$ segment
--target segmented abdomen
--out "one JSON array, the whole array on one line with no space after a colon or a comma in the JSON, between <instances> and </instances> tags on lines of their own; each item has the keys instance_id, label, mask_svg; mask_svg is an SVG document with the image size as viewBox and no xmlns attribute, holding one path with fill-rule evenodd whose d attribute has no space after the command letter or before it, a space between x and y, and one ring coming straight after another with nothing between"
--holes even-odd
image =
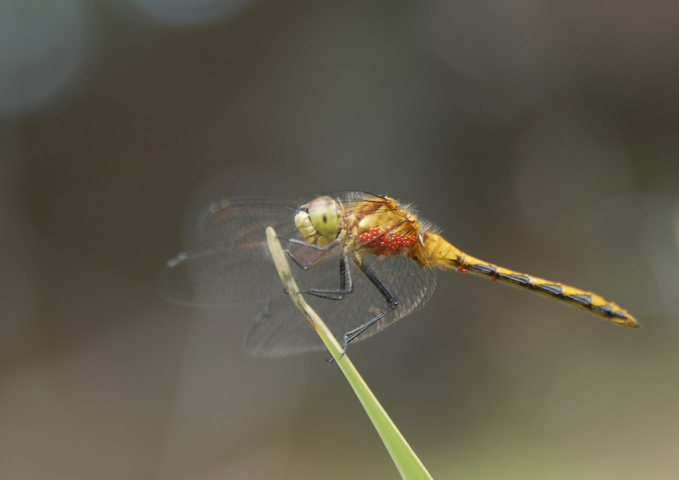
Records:
<instances>
[{"instance_id":1,"label":"segmented abdomen","mask_svg":"<svg viewBox=\"0 0 679 480\"><path fill-rule=\"evenodd\" d=\"M428 258L430 265L425 266L437 266L443 268L455 268L464 273L469 272L485 276L514 286L531 290L591 312L622 326L631 327L639 327L640 325L633 316L613 302L608 301L599 295L569 286L503 268L465 254L438 235L434 234L424 234L422 244Z\"/></svg>"}]
</instances>

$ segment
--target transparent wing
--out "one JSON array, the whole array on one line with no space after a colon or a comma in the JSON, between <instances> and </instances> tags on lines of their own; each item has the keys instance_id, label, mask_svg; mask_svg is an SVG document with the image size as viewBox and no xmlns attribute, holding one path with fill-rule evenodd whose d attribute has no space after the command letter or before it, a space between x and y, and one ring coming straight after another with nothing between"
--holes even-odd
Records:
<instances>
[{"instance_id":1,"label":"transparent wing","mask_svg":"<svg viewBox=\"0 0 679 480\"><path fill-rule=\"evenodd\" d=\"M195 306L212 307L251 302L267 301L283 294L283 288L265 242L252 242L246 246L232 245L202 247L180 253L168 262L160 274L158 282L159 291L164 298L175 303Z\"/></svg>"},{"instance_id":2,"label":"transparent wing","mask_svg":"<svg viewBox=\"0 0 679 480\"><path fill-rule=\"evenodd\" d=\"M297 210L297 202L288 200L252 199L226 200L213 205L204 225L205 245L182 252L167 262L158 279L159 291L164 298L175 303L197 306L219 306L249 302L268 301L283 294L283 288L270 256L265 239L265 231L268 226L273 226L279 235L301 239L294 225L294 217Z\"/></svg>"},{"instance_id":3,"label":"transparent wing","mask_svg":"<svg viewBox=\"0 0 679 480\"><path fill-rule=\"evenodd\" d=\"M158 280L159 290L167 300L182 304L198 306L220 306L239 303L265 301L270 302L256 320L248 337L246 346L250 353L263 356L280 356L324 348L313 328L285 294L270 256L265 237L266 228L272 226L280 238L304 241L294 224L294 218L302 202L251 198L222 201L212 206L203 228L206 245L183 252L168 261ZM375 256L367 254L363 257L380 279L396 296L399 303L396 310L385 316L355 340L363 340L410 313L429 299L435 287L435 272L431 269L423 269L405 256ZM341 342L345 333L366 323L388 307L386 300L356 265L351 265L355 291L340 302L306 295L307 299ZM340 279L339 267L342 245L327 252L306 272L290 261L301 291L320 289L328 290L339 289ZM357 204L365 201L384 202L382 197L362 192L344 192L330 195L341 202L347 213ZM320 255L319 251L307 245L283 241L283 246L301 264L306 264Z\"/></svg>"},{"instance_id":4,"label":"transparent wing","mask_svg":"<svg viewBox=\"0 0 679 480\"><path fill-rule=\"evenodd\" d=\"M210 213L205 221L203 231L205 239L208 244L230 244L244 242L249 240L262 241L265 237L265 229L270 226L276 230L277 235L287 238L293 237L301 238L295 226L294 219L300 203L296 201L279 199L241 198L224 200L213 205L210 209Z\"/></svg>"},{"instance_id":5,"label":"transparent wing","mask_svg":"<svg viewBox=\"0 0 679 480\"><path fill-rule=\"evenodd\" d=\"M270 226L274 228L279 237L303 239L295 225L294 218L302 204L308 202L280 199L252 198L240 198L223 200L211 206L209 214L204 223L203 232L206 243L223 245L244 242L251 240L259 241L263 238L266 228ZM382 197L364 192L353 191L330 194L332 198L338 199L347 211L351 211L355 205L363 202L370 201L379 203L384 201Z\"/></svg>"},{"instance_id":6,"label":"transparent wing","mask_svg":"<svg viewBox=\"0 0 679 480\"><path fill-rule=\"evenodd\" d=\"M305 317L295 307L286 296L272 300L258 316L247 337L246 348L250 354L261 356L284 356L312 350L324 350L324 345ZM373 269L381 280L396 296L399 303L396 310L385 316L353 341L359 341L371 336L412 312L428 301L435 289L435 270L430 268L424 269L405 256L386 256L376 257L368 254L364 259ZM307 301L321 317L339 341L343 341L345 333L364 324L387 308L387 302L377 289L356 266L351 265L355 291L340 301L336 301L305 295ZM296 277L301 291L313 288L331 289L339 287L339 250L313 268L305 272L298 270Z\"/></svg>"}]
</instances>

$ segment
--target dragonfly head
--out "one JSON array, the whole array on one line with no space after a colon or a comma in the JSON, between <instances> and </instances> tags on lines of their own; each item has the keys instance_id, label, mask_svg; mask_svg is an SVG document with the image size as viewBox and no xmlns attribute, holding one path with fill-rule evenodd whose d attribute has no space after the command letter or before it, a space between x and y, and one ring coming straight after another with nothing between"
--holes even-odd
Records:
<instances>
[{"instance_id":1,"label":"dragonfly head","mask_svg":"<svg viewBox=\"0 0 679 480\"><path fill-rule=\"evenodd\" d=\"M340 227L340 216L337 203L331 198L327 196L320 196L300 208L300 210L295 217L295 225L300 232L309 243L316 243L320 246L324 246L332 242L336 237Z\"/></svg>"}]
</instances>

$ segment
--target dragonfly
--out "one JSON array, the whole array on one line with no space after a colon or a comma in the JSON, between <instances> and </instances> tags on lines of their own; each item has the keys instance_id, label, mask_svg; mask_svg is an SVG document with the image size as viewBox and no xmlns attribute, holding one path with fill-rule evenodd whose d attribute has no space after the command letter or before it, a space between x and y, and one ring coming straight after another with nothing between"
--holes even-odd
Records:
<instances>
[{"instance_id":1,"label":"dragonfly","mask_svg":"<svg viewBox=\"0 0 679 480\"><path fill-rule=\"evenodd\" d=\"M433 224L420 218L414 208L387 196L355 191L349 191L300 201L262 198L244 198L223 200L211 206L203 227L204 244L182 252L168 260L159 277L158 283L161 296L172 302L191 306L216 307L245 303L266 302L264 309L257 315L246 340L246 351L257 356L281 356L325 349L324 345L306 319L290 301L280 281L267 245L265 231L268 226L274 228L293 267L300 291L337 337L342 338L345 352L349 343L366 339L421 307L429 300L435 288L437 269L453 269L478 275L541 294L582 309L624 327L640 327L635 318L620 306L594 293L504 268L468 255L445 240Z\"/></svg>"}]
</instances>

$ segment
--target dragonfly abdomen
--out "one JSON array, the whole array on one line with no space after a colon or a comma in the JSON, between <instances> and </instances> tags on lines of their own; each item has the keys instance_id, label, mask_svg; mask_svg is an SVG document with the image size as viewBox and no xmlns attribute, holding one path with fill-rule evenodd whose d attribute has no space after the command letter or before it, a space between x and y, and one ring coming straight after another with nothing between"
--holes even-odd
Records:
<instances>
[{"instance_id":1,"label":"dragonfly abdomen","mask_svg":"<svg viewBox=\"0 0 679 480\"><path fill-rule=\"evenodd\" d=\"M608 301L599 295L573 287L510 270L475 258L464 253L436 234L424 234L423 239L423 246L429 258L430 266L437 266L443 268L455 268L464 273L468 272L484 276L514 286L527 289L570 304L598 315L619 325L630 327L636 327L640 326L633 316L613 302Z\"/></svg>"}]
</instances>

